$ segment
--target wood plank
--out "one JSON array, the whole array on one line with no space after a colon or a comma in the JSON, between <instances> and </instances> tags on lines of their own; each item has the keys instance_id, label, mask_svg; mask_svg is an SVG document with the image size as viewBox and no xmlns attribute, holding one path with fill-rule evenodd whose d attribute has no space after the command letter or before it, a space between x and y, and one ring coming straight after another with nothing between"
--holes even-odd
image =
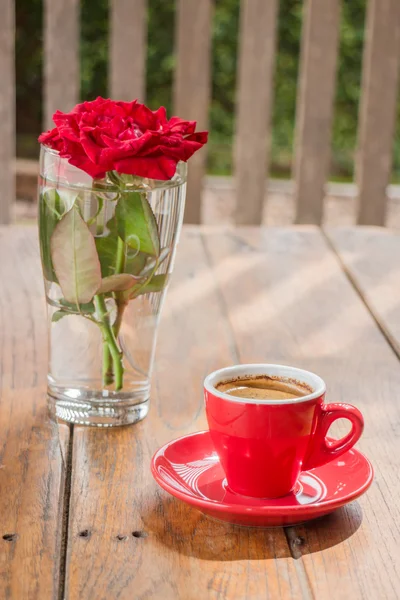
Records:
<instances>
[{"instance_id":1,"label":"wood plank","mask_svg":"<svg viewBox=\"0 0 400 600\"><path fill-rule=\"evenodd\" d=\"M66 112L70 111L79 100L80 83L79 78L79 10L80 0L44 0L44 126L48 129L54 127L52 116L57 109Z\"/></svg>"},{"instance_id":2,"label":"wood plank","mask_svg":"<svg viewBox=\"0 0 400 600\"><path fill-rule=\"evenodd\" d=\"M398 360L343 272L338 261L316 227L302 228L234 231L228 236L211 235L205 239L223 296L241 362L279 362L311 369L326 379L328 390L327 398L334 402L346 401L359 406L365 416L366 428L358 447L370 457L377 476L368 493L352 504L321 520L288 531L302 560L314 598L356 599L397 598L400 582L399 565L396 561L400 528L400 483L395 466L399 447L396 425L400 420L400 404L394 401L400 388L400 372ZM229 259L233 265L244 256L253 259L254 265L226 280L222 276L224 263Z\"/></svg>"},{"instance_id":3,"label":"wood plank","mask_svg":"<svg viewBox=\"0 0 400 600\"><path fill-rule=\"evenodd\" d=\"M1 377L0 406L1 439L0 452L0 597L6 599L28 598L33 600L57 598L60 582L60 555L62 538L63 492L65 473L64 457L67 453L69 429L65 424L59 428L47 416L45 389L47 365L47 337L43 288L38 255L36 228L9 228L0 230L0 253L8 259L0 262L0 276L3 283L0 293L0 329L1 333L0 360Z\"/></svg>"},{"instance_id":4,"label":"wood plank","mask_svg":"<svg viewBox=\"0 0 400 600\"><path fill-rule=\"evenodd\" d=\"M278 4L278 0L243 0L241 4L238 69L237 110L235 147L234 159L236 182L236 199L235 222L243 225L261 224L269 166L270 128L270 119L272 106L274 66Z\"/></svg>"},{"instance_id":5,"label":"wood plank","mask_svg":"<svg viewBox=\"0 0 400 600\"><path fill-rule=\"evenodd\" d=\"M362 90L359 110L358 153L356 164L356 179L359 189L359 200L358 223L364 225L384 225L387 199L386 190L391 174L393 146L394 139L400 63L400 3L396 0L369 0L367 9L366 32L363 61Z\"/></svg>"},{"instance_id":6,"label":"wood plank","mask_svg":"<svg viewBox=\"0 0 400 600\"><path fill-rule=\"evenodd\" d=\"M158 489L150 474L150 457L160 445L173 438L205 427L202 392L202 379L210 370L238 361L220 297L215 291L215 279L210 271L199 234L196 229L185 229L178 253L175 271L164 309L159 338L152 392L152 407L146 421L132 427L110 430L75 428L66 594L69 600L101 599L161 598L168 600L183 600L248 598L286 599L308 598L306 582L299 563L289 559L289 549L282 529L261 531L233 527L210 520ZM220 275L226 282L255 265L249 255L232 259L228 256L220 267Z\"/></svg>"},{"instance_id":7,"label":"wood plank","mask_svg":"<svg viewBox=\"0 0 400 600\"><path fill-rule=\"evenodd\" d=\"M293 176L295 183L296 223L308 223L321 224L325 184L329 174L331 131L334 101L338 47L340 8L340 0L306 0L305 5L301 49L301 56L296 114L295 156L293 170Z\"/></svg>"},{"instance_id":8,"label":"wood plank","mask_svg":"<svg viewBox=\"0 0 400 600\"><path fill-rule=\"evenodd\" d=\"M174 84L174 113L182 118L197 121L197 127L199 131L208 129L208 116L210 96L210 60L211 38L212 0L178 0L177 5L176 40L176 64ZM191 158L188 171L188 179L187 196L185 212L185 222L196 224L201 222L201 195L206 165L207 147L204 147Z\"/></svg>"},{"instance_id":9,"label":"wood plank","mask_svg":"<svg viewBox=\"0 0 400 600\"><path fill-rule=\"evenodd\" d=\"M14 0L4 0L2 4L2 17L0 21L0 111L1 134L0 155L0 187L1 191L0 212L0 224L8 224L11 220L11 212L15 199L15 175L13 167L15 152L15 63L14 56L15 34L15 5Z\"/></svg>"},{"instance_id":10,"label":"wood plank","mask_svg":"<svg viewBox=\"0 0 400 600\"><path fill-rule=\"evenodd\" d=\"M112 0L110 7L111 14L110 27L110 62L109 69L110 93L112 98L118 100L131 101L135 99L145 102L146 77L147 33L147 0Z\"/></svg>"},{"instance_id":11,"label":"wood plank","mask_svg":"<svg viewBox=\"0 0 400 600\"><path fill-rule=\"evenodd\" d=\"M339 256L354 283L359 290L364 300L388 338L396 353L400 358L400 298L398 293L400 277L400 264L398 258L400 254L400 233L377 227L366 227L360 228L350 227L348 228L327 229L327 233Z\"/></svg>"}]
</instances>

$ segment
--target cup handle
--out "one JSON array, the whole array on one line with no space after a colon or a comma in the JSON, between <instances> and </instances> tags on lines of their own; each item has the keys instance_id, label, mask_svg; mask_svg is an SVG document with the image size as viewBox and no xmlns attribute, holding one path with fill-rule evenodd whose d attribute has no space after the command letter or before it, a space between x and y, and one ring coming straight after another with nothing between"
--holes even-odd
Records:
<instances>
[{"instance_id":1,"label":"cup handle","mask_svg":"<svg viewBox=\"0 0 400 600\"><path fill-rule=\"evenodd\" d=\"M334 404L322 404L319 408L319 413L316 420L316 425L312 436L310 445L302 466L302 470L308 470L329 462L338 457L353 447L359 439L363 431L364 425L364 420L360 411L355 407L351 405L343 403L338 403ZM326 435L330 427L334 421L343 418L347 419L352 423L352 427L349 433L344 437L338 440L327 440Z\"/></svg>"}]
</instances>

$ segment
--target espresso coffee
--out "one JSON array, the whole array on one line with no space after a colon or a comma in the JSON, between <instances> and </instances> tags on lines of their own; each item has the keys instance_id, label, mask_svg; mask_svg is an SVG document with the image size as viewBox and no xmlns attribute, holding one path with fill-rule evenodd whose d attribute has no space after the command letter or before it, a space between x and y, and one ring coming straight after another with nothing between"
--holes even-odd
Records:
<instances>
[{"instance_id":1,"label":"espresso coffee","mask_svg":"<svg viewBox=\"0 0 400 600\"><path fill-rule=\"evenodd\" d=\"M295 380L264 375L258 375L256 376L242 377L218 383L215 387L219 391L234 396L251 399L264 400L280 400L293 399L311 394L313 390L307 384Z\"/></svg>"}]
</instances>

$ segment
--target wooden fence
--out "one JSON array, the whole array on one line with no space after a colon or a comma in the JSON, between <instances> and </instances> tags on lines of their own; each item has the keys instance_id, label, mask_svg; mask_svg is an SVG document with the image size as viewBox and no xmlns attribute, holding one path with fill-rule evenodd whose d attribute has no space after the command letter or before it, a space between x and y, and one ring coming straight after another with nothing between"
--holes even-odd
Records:
<instances>
[{"instance_id":1,"label":"wooden fence","mask_svg":"<svg viewBox=\"0 0 400 600\"><path fill-rule=\"evenodd\" d=\"M296 130L293 167L298 223L321 223L324 192L330 161L330 144L337 64L340 12L340 0L304 0L304 9L296 119ZM234 171L237 197L236 220L237 224L257 224L261 222L269 163L270 118L273 102L273 82L279 0L241 0L239 42L236 127L234 150ZM400 61L400 0L368 0L358 130L358 144L355 176L358 189L358 223L383 225L385 220L386 190L390 177ZM207 128L210 99L210 58L213 0L177 0L176 33L176 66L174 84L174 112L184 118L197 120L200 129ZM79 0L44 0L44 126L51 127L51 115L56 109L69 110L79 99ZM124 100L145 99L146 18L147 0L110 0L110 96ZM11 206L15 199L14 155L15 151L14 0L0 0L3 10L0 22L0 187L0 222L10 222ZM207 152L206 148L192 158L189 172L188 199L185 217L187 222L198 223L201 219L200 199Z\"/></svg>"}]
</instances>

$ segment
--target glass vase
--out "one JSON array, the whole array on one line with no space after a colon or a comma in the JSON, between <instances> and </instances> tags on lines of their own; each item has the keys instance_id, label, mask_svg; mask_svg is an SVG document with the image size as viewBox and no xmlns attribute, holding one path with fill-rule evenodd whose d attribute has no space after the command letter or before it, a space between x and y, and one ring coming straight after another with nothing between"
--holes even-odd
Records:
<instances>
[{"instance_id":1,"label":"glass vase","mask_svg":"<svg viewBox=\"0 0 400 600\"><path fill-rule=\"evenodd\" d=\"M41 147L39 197L39 236L47 305L49 346L48 395L50 411L57 417L70 422L104 427L131 424L143 419L149 410L150 384L160 314L173 264L183 218L186 189L186 163L179 163L173 180L159 181L110 172L103 180L94 180L83 171L71 165L54 150Z\"/></svg>"}]
</instances>

